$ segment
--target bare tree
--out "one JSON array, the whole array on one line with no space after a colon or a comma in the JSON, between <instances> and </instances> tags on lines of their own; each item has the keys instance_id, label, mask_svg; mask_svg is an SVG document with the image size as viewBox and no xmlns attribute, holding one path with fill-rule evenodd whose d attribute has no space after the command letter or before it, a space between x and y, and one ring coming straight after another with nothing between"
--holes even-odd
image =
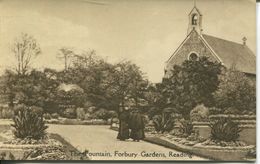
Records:
<instances>
[{"instance_id":1,"label":"bare tree","mask_svg":"<svg viewBox=\"0 0 260 164\"><path fill-rule=\"evenodd\" d=\"M60 52L58 54L58 58L63 59L64 61L64 70L66 71L68 69L69 65L68 61L69 63L69 58L73 56L74 53L72 49L64 47L59 50Z\"/></svg>"},{"instance_id":2,"label":"bare tree","mask_svg":"<svg viewBox=\"0 0 260 164\"><path fill-rule=\"evenodd\" d=\"M12 47L12 51L14 54L17 61L17 63L16 70L19 75L23 75L27 73L28 70L33 58L37 57L41 52L41 50L35 39L31 36L25 33L22 33L20 37L16 39Z\"/></svg>"}]
</instances>

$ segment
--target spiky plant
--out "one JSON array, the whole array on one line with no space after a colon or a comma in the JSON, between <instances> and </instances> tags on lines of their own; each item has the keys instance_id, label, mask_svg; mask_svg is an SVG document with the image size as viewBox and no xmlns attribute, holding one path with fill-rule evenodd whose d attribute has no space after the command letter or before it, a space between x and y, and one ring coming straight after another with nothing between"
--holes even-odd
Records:
<instances>
[{"instance_id":1,"label":"spiky plant","mask_svg":"<svg viewBox=\"0 0 260 164\"><path fill-rule=\"evenodd\" d=\"M168 119L163 119L163 116L161 115L156 115L155 117L154 115L153 121L155 129L157 132L161 132L162 133L171 131L174 127L174 121L172 117L166 118Z\"/></svg>"},{"instance_id":2,"label":"spiky plant","mask_svg":"<svg viewBox=\"0 0 260 164\"><path fill-rule=\"evenodd\" d=\"M239 124L235 122L230 118L220 118L219 120L215 122L210 125L211 129L211 138L212 140L221 141L227 141L225 142L236 141L239 137L239 133L240 133L242 129L237 125Z\"/></svg>"},{"instance_id":3,"label":"spiky plant","mask_svg":"<svg viewBox=\"0 0 260 164\"><path fill-rule=\"evenodd\" d=\"M188 136L192 134L193 130L193 125L191 121L187 120L183 120L179 122L181 123L180 126L180 132L185 135Z\"/></svg>"},{"instance_id":4,"label":"spiky plant","mask_svg":"<svg viewBox=\"0 0 260 164\"><path fill-rule=\"evenodd\" d=\"M47 130L48 126L46 126L44 121L43 119L43 115L41 112L37 112L33 109L29 107L24 107L17 110L15 117L14 115L13 120L14 124L11 124L12 127L14 127L14 134L16 138L22 138L20 139L29 138L38 140L44 138L44 137L46 134L46 128Z\"/></svg>"}]
</instances>

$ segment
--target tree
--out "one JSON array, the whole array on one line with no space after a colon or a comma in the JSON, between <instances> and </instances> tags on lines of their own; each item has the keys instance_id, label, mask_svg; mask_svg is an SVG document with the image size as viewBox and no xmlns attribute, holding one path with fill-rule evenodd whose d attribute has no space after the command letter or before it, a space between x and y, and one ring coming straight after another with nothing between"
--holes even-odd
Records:
<instances>
[{"instance_id":1,"label":"tree","mask_svg":"<svg viewBox=\"0 0 260 164\"><path fill-rule=\"evenodd\" d=\"M148 82L144 77L143 73L141 72L139 67L129 61L125 61L127 62L122 62L115 65L115 71L112 76L111 84L109 88L112 93L113 96L117 99L119 107L123 107L121 108L124 109L126 105L132 105L138 107L141 102L144 98L144 94L148 84Z\"/></svg>"},{"instance_id":2,"label":"tree","mask_svg":"<svg viewBox=\"0 0 260 164\"><path fill-rule=\"evenodd\" d=\"M27 34L23 33L22 33L20 37L16 39L12 47L12 51L14 54L17 61L17 63L16 70L19 75L23 75L26 74L32 61L32 59L39 55L41 52L41 50L35 39L31 36Z\"/></svg>"},{"instance_id":3,"label":"tree","mask_svg":"<svg viewBox=\"0 0 260 164\"><path fill-rule=\"evenodd\" d=\"M210 61L207 57L202 57L197 60L187 60L182 63L182 65L174 65L172 72L172 76L168 79L163 80L164 89L164 93L168 100L169 106L174 108L178 110L185 118L189 118L190 111L198 104L203 104L206 106L210 106L214 105L214 101L213 94L217 89L219 82L218 76L221 72L222 67L220 63Z\"/></svg>"},{"instance_id":4,"label":"tree","mask_svg":"<svg viewBox=\"0 0 260 164\"><path fill-rule=\"evenodd\" d=\"M235 68L231 68L224 73L220 77L220 84L217 91L214 93L214 97L216 101L216 106L221 109L225 112L240 114L244 114L250 112L256 113L256 86L255 81L253 81L248 78L247 78L245 74L236 70Z\"/></svg>"},{"instance_id":5,"label":"tree","mask_svg":"<svg viewBox=\"0 0 260 164\"><path fill-rule=\"evenodd\" d=\"M57 81L54 77L49 75L55 72L49 69L45 69L43 72L35 70L33 70L29 73L22 76L19 75L11 71L7 70L4 76L3 77L3 83L2 87L4 88L4 92L2 94L7 96L8 98L8 103L10 107L14 106L14 102L18 103L19 104L24 104L30 106L36 106L44 108L44 110L48 110L49 111L54 110L54 109L56 105L55 99L56 101L56 89L59 83Z\"/></svg>"},{"instance_id":6,"label":"tree","mask_svg":"<svg viewBox=\"0 0 260 164\"><path fill-rule=\"evenodd\" d=\"M66 47L62 48L59 50L58 57L59 58L64 60L64 70L67 71L69 66L69 58L73 56L74 54L73 55L73 50L69 49L71 48L64 48Z\"/></svg>"}]
</instances>

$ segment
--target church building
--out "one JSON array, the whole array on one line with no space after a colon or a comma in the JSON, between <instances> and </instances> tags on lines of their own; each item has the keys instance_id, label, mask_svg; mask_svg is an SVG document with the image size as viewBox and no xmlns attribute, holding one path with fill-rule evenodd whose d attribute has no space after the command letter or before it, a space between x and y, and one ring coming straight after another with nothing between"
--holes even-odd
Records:
<instances>
[{"instance_id":1,"label":"church building","mask_svg":"<svg viewBox=\"0 0 260 164\"><path fill-rule=\"evenodd\" d=\"M203 16L195 4L188 16L189 20L187 36L171 56L166 63L165 69L165 73L164 78L169 78L174 65L180 65L186 60L197 60L199 57L204 56L208 57L211 61L215 61L219 62L225 66L225 67L230 68L233 66L238 70L245 73L247 75L255 78L256 72L256 57L254 53L250 50L246 44L246 37L242 38L242 42L238 43L231 41L226 40L212 36L204 34L202 28L202 20Z\"/></svg>"}]
</instances>

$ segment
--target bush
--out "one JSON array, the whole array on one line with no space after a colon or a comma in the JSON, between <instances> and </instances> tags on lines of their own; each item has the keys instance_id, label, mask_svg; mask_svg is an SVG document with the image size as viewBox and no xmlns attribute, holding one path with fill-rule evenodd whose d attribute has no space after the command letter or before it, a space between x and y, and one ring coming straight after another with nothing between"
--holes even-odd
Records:
<instances>
[{"instance_id":1,"label":"bush","mask_svg":"<svg viewBox=\"0 0 260 164\"><path fill-rule=\"evenodd\" d=\"M222 114L223 112L223 110L219 108L214 107L210 107L212 108L209 108L209 115L211 115Z\"/></svg>"},{"instance_id":2,"label":"bush","mask_svg":"<svg viewBox=\"0 0 260 164\"><path fill-rule=\"evenodd\" d=\"M51 119L51 115L48 113L44 113L43 115L44 119L49 120Z\"/></svg>"},{"instance_id":3,"label":"bush","mask_svg":"<svg viewBox=\"0 0 260 164\"><path fill-rule=\"evenodd\" d=\"M72 119L76 118L76 109L74 108L69 108L65 109L65 110L62 114L63 117Z\"/></svg>"},{"instance_id":4,"label":"bush","mask_svg":"<svg viewBox=\"0 0 260 164\"><path fill-rule=\"evenodd\" d=\"M228 107L224 112L224 114L241 114L241 112L235 108L233 107ZM244 112L246 112L245 110Z\"/></svg>"},{"instance_id":5,"label":"bush","mask_svg":"<svg viewBox=\"0 0 260 164\"><path fill-rule=\"evenodd\" d=\"M184 137L185 135L186 137L191 135L193 131L193 125L191 121L187 120L181 120L180 123L181 123L180 127L180 131Z\"/></svg>"},{"instance_id":6,"label":"bush","mask_svg":"<svg viewBox=\"0 0 260 164\"><path fill-rule=\"evenodd\" d=\"M174 125L174 121L172 117L168 117L168 119L163 119L163 116L161 115L155 115L153 118L154 127L156 131L156 132L160 133L159 132L163 133L165 132L169 132L173 129L175 124Z\"/></svg>"},{"instance_id":7,"label":"bush","mask_svg":"<svg viewBox=\"0 0 260 164\"><path fill-rule=\"evenodd\" d=\"M205 122L208 121L209 111L208 107L207 109L203 104L201 104L197 106L190 112L190 117L191 121Z\"/></svg>"},{"instance_id":8,"label":"bush","mask_svg":"<svg viewBox=\"0 0 260 164\"><path fill-rule=\"evenodd\" d=\"M84 108L77 108L76 111L77 119L79 119L84 120L85 118L85 113Z\"/></svg>"},{"instance_id":9,"label":"bush","mask_svg":"<svg viewBox=\"0 0 260 164\"><path fill-rule=\"evenodd\" d=\"M14 114L13 110L7 107L2 107L0 110L0 118L7 119L13 118Z\"/></svg>"},{"instance_id":10,"label":"bush","mask_svg":"<svg viewBox=\"0 0 260 164\"><path fill-rule=\"evenodd\" d=\"M244 110L245 111L248 111L256 113L256 86L255 81L253 81L247 77L244 73L238 71L233 68L227 71L221 76L220 77L221 82L220 83L217 91L213 94L216 104L217 107L226 110L228 110L227 113L236 111L237 112L232 114L242 114ZM232 108L232 111L227 109Z\"/></svg>"},{"instance_id":11,"label":"bush","mask_svg":"<svg viewBox=\"0 0 260 164\"><path fill-rule=\"evenodd\" d=\"M117 117L117 113L114 111L109 111L105 109L102 108L98 110L93 113L89 113L90 116L87 117L90 119L98 119L109 120L107 119L112 118ZM86 118L86 115L85 116Z\"/></svg>"},{"instance_id":12,"label":"bush","mask_svg":"<svg viewBox=\"0 0 260 164\"><path fill-rule=\"evenodd\" d=\"M239 134L241 131L241 130L238 125L238 123L233 122L231 118L220 118L219 120L213 123L212 122L210 126L211 128L211 138L212 140L221 141L227 141L225 142L235 141L239 138Z\"/></svg>"},{"instance_id":13,"label":"bush","mask_svg":"<svg viewBox=\"0 0 260 164\"><path fill-rule=\"evenodd\" d=\"M51 116L51 118L56 119L60 118L59 117L59 114L55 113L52 113Z\"/></svg>"},{"instance_id":14,"label":"bush","mask_svg":"<svg viewBox=\"0 0 260 164\"><path fill-rule=\"evenodd\" d=\"M18 111L16 111L17 113L13 119L14 122L15 123L10 125L15 128L14 133L15 137L23 139L25 138L40 139L44 138L44 137L46 134L46 128L47 130L48 126L46 126L44 121L43 118L43 114L36 111L35 108L32 108L24 106L21 106L15 109Z\"/></svg>"},{"instance_id":15,"label":"bush","mask_svg":"<svg viewBox=\"0 0 260 164\"><path fill-rule=\"evenodd\" d=\"M251 149L247 152L247 153L246 157L249 158L257 159L256 158L256 147L255 147Z\"/></svg>"}]
</instances>

